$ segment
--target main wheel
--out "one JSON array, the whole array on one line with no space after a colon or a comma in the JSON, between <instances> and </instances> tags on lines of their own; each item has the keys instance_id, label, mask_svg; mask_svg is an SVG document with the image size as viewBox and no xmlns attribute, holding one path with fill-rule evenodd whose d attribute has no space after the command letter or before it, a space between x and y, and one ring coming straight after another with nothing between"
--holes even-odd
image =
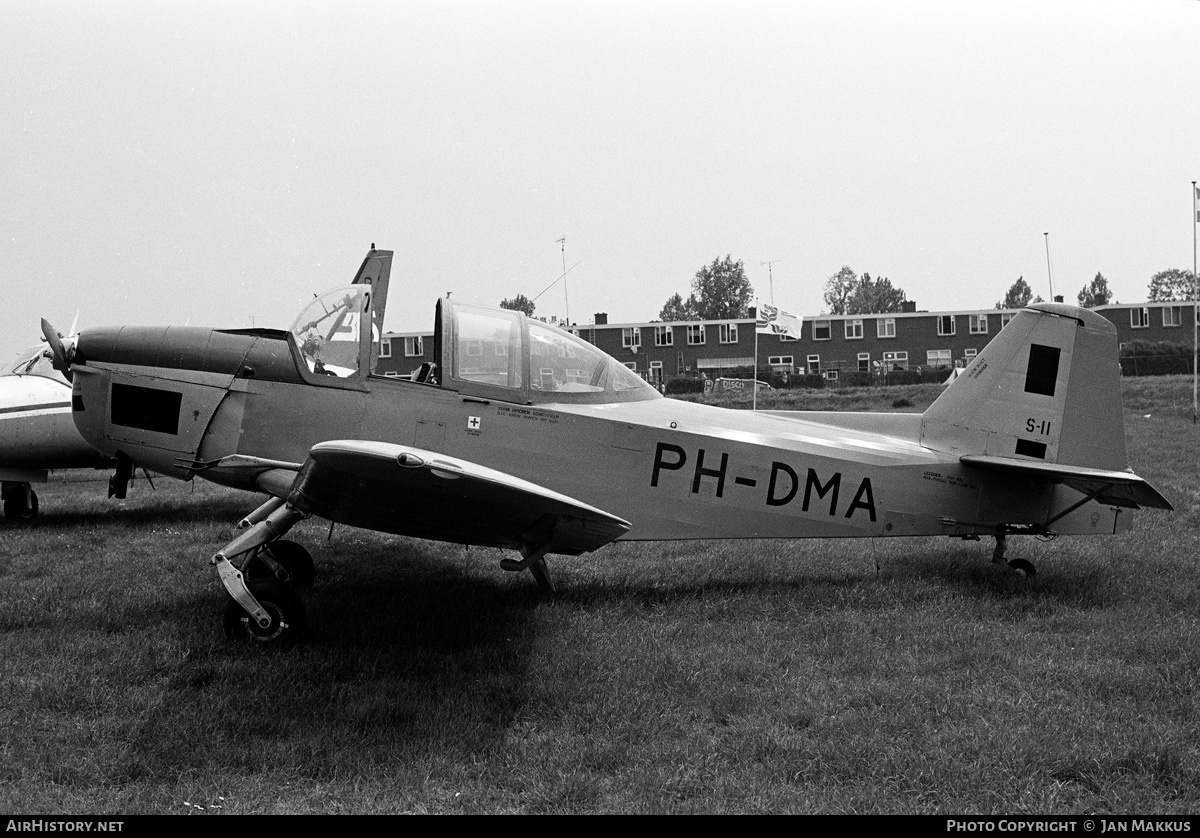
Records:
<instances>
[{"instance_id":1,"label":"main wheel","mask_svg":"<svg viewBox=\"0 0 1200 838\"><path fill-rule=\"evenodd\" d=\"M270 617L269 626L261 627L232 597L227 604L223 618L223 626L227 637L231 639L244 639L266 644L283 645L301 640L306 627L306 615L303 602L291 587L274 579L257 579L248 583L248 589Z\"/></svg>"},{"instance_id":2,"label":"main wheel","mask_svg":"<svg viewBox=\"0 0 1200 838\"><path fill-rule=\"evenodd\" d=\"M28 494L29 502L27 506L25 500L25 492L19 491L13 492L4 502L4 513L7 520L16 523L28 523L34 520L38 514L38 499L36 494L33 490L29 490Z\"/></svg>"},{"instance_id":3,"label":"main wheel","mask_svg":"<svg viewBox=\"0 0 1200 838\"><path fill-rule=\"evenodd\" d=\"M301 545L293 541L280 539L269 543L265 548L275 560L281 564L291 577L292 583L301 588L306 588L312 586L315 576L315 568L313 560L309 552Z\"/></svg>"},{"instance_id":4,"label":"main wheel","mask_svg":"<svg viewBox=\"0 0 1200 838\"><path fill-rule=\"evenodd\" d=\"M1036 575L1036 567L1030 562L1024 559L1017 558L1007 562L1008 566L1013 570L1021 573L1027 577L1032 577Z\"/></svg>"}]
</instances>

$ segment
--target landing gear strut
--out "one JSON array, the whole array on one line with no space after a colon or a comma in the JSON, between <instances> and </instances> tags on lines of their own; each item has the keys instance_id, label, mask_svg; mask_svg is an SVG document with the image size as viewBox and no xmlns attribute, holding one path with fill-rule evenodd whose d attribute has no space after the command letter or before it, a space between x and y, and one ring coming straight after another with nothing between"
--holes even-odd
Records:
<instances>
[{"instance_id":1,"label":"landing gear strut","mask_svg":"<svg viewBox=\"0 0 1200 838\"><path fill-rule=\"evenodd\" d=\"M992 562L1028 577L1036 576L1036 567L1030 562L1024 559L1005 560L1006 545L1006 532L1002 529L995 535L996 543L992 557Z\"/></svg>"},{"instance_id":2,"label":"landing gear strut","mask_svg":"<svg viewBox=\"0 0 1200 838\"><path fill-rule=\"evenodd\" d=\"M123 452L118 452L116 456L117 465L114 474L109 478L108 498L126 499L128 487L134 475L134 464L131 458Z\"/></svg>"},{"instance_id":3,"label":"landing gear strut","mask_svg":"<svg viewBox=\"0 0 1200 838\"><path fill-rule=\"evenodd\" d=\"M231 598L223 618L224 631L231 639L241 637L263 643L284 644L302 639L307 621L303 603L292 585L312 583L313 569L311 556L299 544L279 538L305 516L301 512L273 497L243 521L250 527L212 557L211 561Z\"/></svg>"}]
</instances>

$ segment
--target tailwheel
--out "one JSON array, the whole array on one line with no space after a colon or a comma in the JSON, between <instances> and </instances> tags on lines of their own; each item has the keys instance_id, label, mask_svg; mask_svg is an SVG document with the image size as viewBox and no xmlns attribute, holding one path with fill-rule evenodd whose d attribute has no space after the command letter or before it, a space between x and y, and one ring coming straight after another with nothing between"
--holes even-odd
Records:
<instances>
[{"instance_id":1,"label":"tailwheel","mask_svg":"<svg viewBox=\"0 0 1200 838\"><path fill-rule=\"evenodd\" d=\"M19 489L9 493L8 497L4 498L4 513L7 520L16 523L30 523L38 516L38 499L36 494L31 488L24 491Z\"/></svg>"},{"instance_id":2,"label":"tailwheel","mask_svg":"<svg viewBox=\"0 0 1200 838\"><path fill-rule=\"evenodd\" d=\"M306 614L302 600L290 586L270 577L250 581L247 588L269 617L269 624L261 627L236 600L230 599L226 606L223 621L224 630L229 639L245 639L265 644L284 645L302 639L306 626Z\"/></svg>"},{"instance_id":3,"label":"tailwheel","mask_svg":"<svg viewBox=\"0 0 1200 838\"><path fill-rule=\"evenodd\" d=\"M1027 577L1032 577L1036 575L1036 567L1030 562L1024 559L1019 558L1007 561L1008 567L1012 570L1022 574Z\"/></svg>"},{"instance_id":4,"label":"tailwheel","mask_svg":"<svg viewBox=\"0 0 1200 838\"><path fill-rule=\"evenodd\" d=\"M315 566L310 553L301 545L293 541L281 539L277 539L267 545L264 549L273 558L286 570L292 583L298 587L303 588L311 587L315 578Z\"/></svg>"}]
</instances>

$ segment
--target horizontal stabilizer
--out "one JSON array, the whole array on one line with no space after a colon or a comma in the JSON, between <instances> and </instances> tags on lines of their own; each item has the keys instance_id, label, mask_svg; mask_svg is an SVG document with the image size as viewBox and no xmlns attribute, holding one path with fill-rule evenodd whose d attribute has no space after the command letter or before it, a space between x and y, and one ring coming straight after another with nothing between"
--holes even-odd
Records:
<instances>
[{"instance_id":1,"label":"horizontal stabilizer","mask_svg":"<svg viewBox=\"0 0 1200 838\"><path fill-rule=\"evenodd\" d=\"M1173 510L1172 505L1144 479L1130 472L1099 469L985 455L964 455L959 460L966 466L1024 476L1034 482L1065 485L1086 495L1095 495L1096 501L1121 506L1147 507Z\"/></svg>"},{"instance_id":2,"label":"horizontal stabilizer","mask_svg":"<svg viewBox=\"0 0 1200 838\"><path fill-rule=\"evenodd\" d=\"M512 549L546 548L546 552L576 554L594 550L625 534L631 527L629 522L574 499L512 475L442 454L390 443L348 440L320 443L312 448L288 501L299 510L352 526L435 540Z\"/></svg>"}]
</instances>

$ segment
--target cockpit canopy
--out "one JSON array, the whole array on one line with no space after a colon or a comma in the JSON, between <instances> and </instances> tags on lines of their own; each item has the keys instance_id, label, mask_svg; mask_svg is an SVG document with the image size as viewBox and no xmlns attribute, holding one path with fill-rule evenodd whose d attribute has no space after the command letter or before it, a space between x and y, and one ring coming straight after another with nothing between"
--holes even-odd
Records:
<instances>
[{"instance_id":1,"label":"cockpit canopy","mask_svg":"<svg viewBox=\"0 0 1200 838\"><path fill-rule=\"evenodd\" d=\"M359 367L361 325L370 302L370 287L366 285L353 285L331 290L317 297L302 310L293 323L290 330L310 372L347 377L355 374Z\"/></svg>"},{"instance_id":2,"label":"cockpit canopy","mask_svg":"<svg viewBox=\"0 0 1200 838\"><path fill-rule=\"evenodd\" d=\"M412 377L412 381L481 397L521 403L560 402L600 403L660 398L659 393L635 373L580 337L514 311L485 309L439 299L435 342L437 373ZM333 386L351 385L350 379L360 380L362 371L373 368L369 356L379 353L379 336L374 330L364 336L364 324L370 323L371 287L360 284L330 290L311 301L293 322L290 333L310 376L308 380Z\"/></svg>"},{"instance_id":3,"label":"cockpit canopy","mask_svg":"<svg viewBox=\"0 0 1200 838\"><path fill-rule=\"evenodd\" d=\"M593 345L574 335L514 311L487 309L458 304L446 304L443 314L442 352L444 365L449 363L449 385L461 390L482 390L495 397L518 401L540 402L561 401L601 403L615 401L631 401L659 397L658 392L635 373Z\"/></svg>"}]
</instances>

